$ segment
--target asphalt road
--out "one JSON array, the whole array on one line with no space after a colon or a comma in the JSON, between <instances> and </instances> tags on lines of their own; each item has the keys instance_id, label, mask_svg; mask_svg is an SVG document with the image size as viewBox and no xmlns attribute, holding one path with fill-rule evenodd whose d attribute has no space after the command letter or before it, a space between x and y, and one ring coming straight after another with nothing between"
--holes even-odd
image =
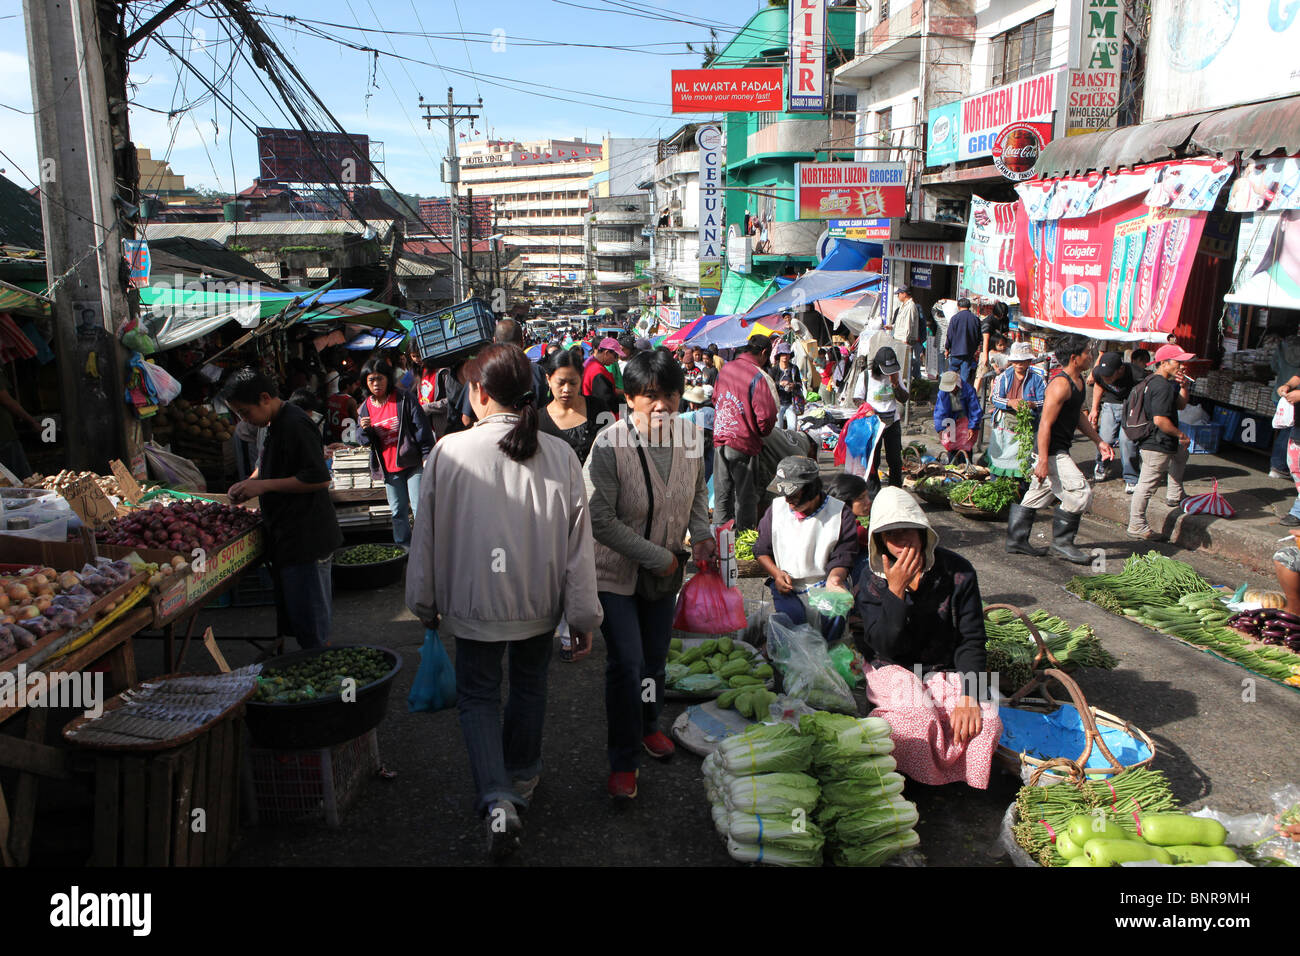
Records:
<instances>
[{"instance_id":1,"label":"asphalt road","mask_svg":"<svg viewBox=\"0 0 1300 956\"><path fill-rule=\"evenodd\" d=\"M1294 730L1300 723L1300 694L1080 601L1061 587L1076 570L1059 560L1006 555L1002 525L968 521L948 511L930 511L944 544L966 555L978 568L984 601L1041 607L1074 623L1090 622L1120 663L1114 672L1084 670L1081 683L1090 703L1134 722L1153 736L1160 751L1155 766L1169 774L1177 797L1192 807L1208 805L1231 812L1268 810L1271 787L1300 777ZM423 630L403 606L400 586L369 592L339 592L336 599L335 640L383 644L401 653L405 664L395 681L387 717L379 729L381 759L393 779L371 778L337 830L313 824L246 826L234 863L242 865L485 865L483 825L474 817L471 778L455 710L412 715L405 700L417 667ZM713 830L700 779L699 758L681 750L672 761L643 766L638 799L623 809L613 807L604 792L603 650L599 640L591 659L575 664L552 662L542 782L525 819L525 845L508 865L733 865ZM909 784L905 794L921 808L920 848L929 866L1009 865L989 854L1019 781L996 768L987 792L959 785L936 788ZM273 631L271 608L207 611L200 623L212 625L232 666L256 660L257 650L236 638ZM1084 548L1103 547L1109 559L1120 561L1132 550L1119 528L1087 519L1079 538ZM1241 569L1205 554L1163 547L1217 583L1236 583L1249 578ZM137 652L142 676L161 672L161 646L145 642ZM192 648L184 669L210 668L205 650ZM51 789L51 813L63 805L67 818L85 818ZM665 728L684 706L670 702L665 711ZM742 585L755 594L758 581Z\"/></svg>"}]
</instances>

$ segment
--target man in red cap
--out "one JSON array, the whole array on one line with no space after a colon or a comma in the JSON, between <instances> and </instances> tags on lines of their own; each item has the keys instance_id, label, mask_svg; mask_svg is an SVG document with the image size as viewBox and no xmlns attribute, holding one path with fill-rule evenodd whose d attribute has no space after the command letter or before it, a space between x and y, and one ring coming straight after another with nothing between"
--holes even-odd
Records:
<instances>
[{"instance_id":1,"label":"man in red cap","mask_svg":"<svg viewBox=\"0 0 1300 956\"><path fill-rule=\"evenodd\" d=\"M594 397L607 408L615 408L619 405L615 379L608 366L625 356L625 351L613 337L606 337L599 342L584 366L582 387L583 395L587 397Z\"/></svg>"},{"instance_id":2,"label":"man in red cap","mask_svg":"<svg viewBox=\"0 0 1300 956\"><path fill-rule=\"evenodd\" d=\"M1146 390L1143 399L1145 416L1152 424L1151 432L1137 444L1141 458L1141 470L1131 503L1127 535L1138 540L1159 540L1166 537L1150 528L1146 518L1147 505L1161 479L1167 477L1166 503L1172 508L1178 506L1183 496L1182 480L1188 455L1189 437L1179 430L1178 412L1187 406L1189 395L1189 383L1186 379L1184 363L1196 357L1175 344L1167 344L1158 349L1153 358L1154 374L1140 385Z\"/></svg>"}]
</instances>

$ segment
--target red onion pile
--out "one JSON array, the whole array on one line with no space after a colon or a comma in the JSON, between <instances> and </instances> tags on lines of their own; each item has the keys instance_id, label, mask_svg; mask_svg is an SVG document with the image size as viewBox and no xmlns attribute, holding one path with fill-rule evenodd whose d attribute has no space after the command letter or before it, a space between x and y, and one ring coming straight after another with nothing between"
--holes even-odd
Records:
<instances>
[{"instance_id":1,"label":"red onion pile","mask_svg":"<svg viewBox=\"0 0 1300 956\"><path fill-rule=\"evenodd\" d=\"M197 547L210 551L225 545L259 524L258 515L246 509L214 502L186 501L166 507L158 504L117 518L95 535L100 543L140 548L152 548L188 553Z\"/></svg>"}]
</instances>

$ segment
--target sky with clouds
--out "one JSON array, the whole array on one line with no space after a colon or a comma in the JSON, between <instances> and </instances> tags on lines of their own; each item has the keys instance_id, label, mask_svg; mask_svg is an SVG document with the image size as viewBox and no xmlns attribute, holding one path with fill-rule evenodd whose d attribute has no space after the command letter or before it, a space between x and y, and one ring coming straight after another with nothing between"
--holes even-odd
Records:
<instances>
[{"instance_id":1,"label":"sky with clouds","mask_svg":"<svg viewBox=\"0 0 1300 956\"><path fill-rule=\"evenodd\" d=\"M427 130L417 100L444 101L451 85L457 102L484 101L477 132L520 141L538 138L660 137L697 116L672 115L669 103L670 70L698 67L712 27L723 44L766 2L758 0L534 0L288 0L257 0L251 5L272 37L346 130L382 141L385 173L401 191L426 195L446 193L437 170L446 145L445 126ZM158 158L165 156L189 185L232 191L249 186L258 172L255 138L180 60L184 59L225 94L253 126L292 127L279 102L261 87L255 67L235 55L235 45L208 3L195 3L156 31L181 57L153 41L131 67L131 138ZM8 178L27 188L37 173L28 60L21 0L0 0L0 166ZM161 0L146 0L129 5L141 21L163 5ZM380 50L379 57L351 46Z\"/></svg>"}]
</instances>

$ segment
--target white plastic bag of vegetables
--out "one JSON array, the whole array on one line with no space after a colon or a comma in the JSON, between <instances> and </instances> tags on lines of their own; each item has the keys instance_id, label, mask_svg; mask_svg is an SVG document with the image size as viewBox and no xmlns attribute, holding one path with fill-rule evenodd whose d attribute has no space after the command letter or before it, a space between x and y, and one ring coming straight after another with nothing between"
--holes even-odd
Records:
<instances>
[{"instance_id":1,"label":"white plastic bag of vegetables","mask_svg":"<svg viewBox=\"0 0 1300 956\"><path fill-rule=\"evenodd\" d=\"M809 625L794 626L786 614L774 613L768 621L768 655L781 672L785 694L803 700L815 709L852 714L857 712L858 705L847 684L834 668L825 640L817 629Z\"/></svg>"}]
</instances>

